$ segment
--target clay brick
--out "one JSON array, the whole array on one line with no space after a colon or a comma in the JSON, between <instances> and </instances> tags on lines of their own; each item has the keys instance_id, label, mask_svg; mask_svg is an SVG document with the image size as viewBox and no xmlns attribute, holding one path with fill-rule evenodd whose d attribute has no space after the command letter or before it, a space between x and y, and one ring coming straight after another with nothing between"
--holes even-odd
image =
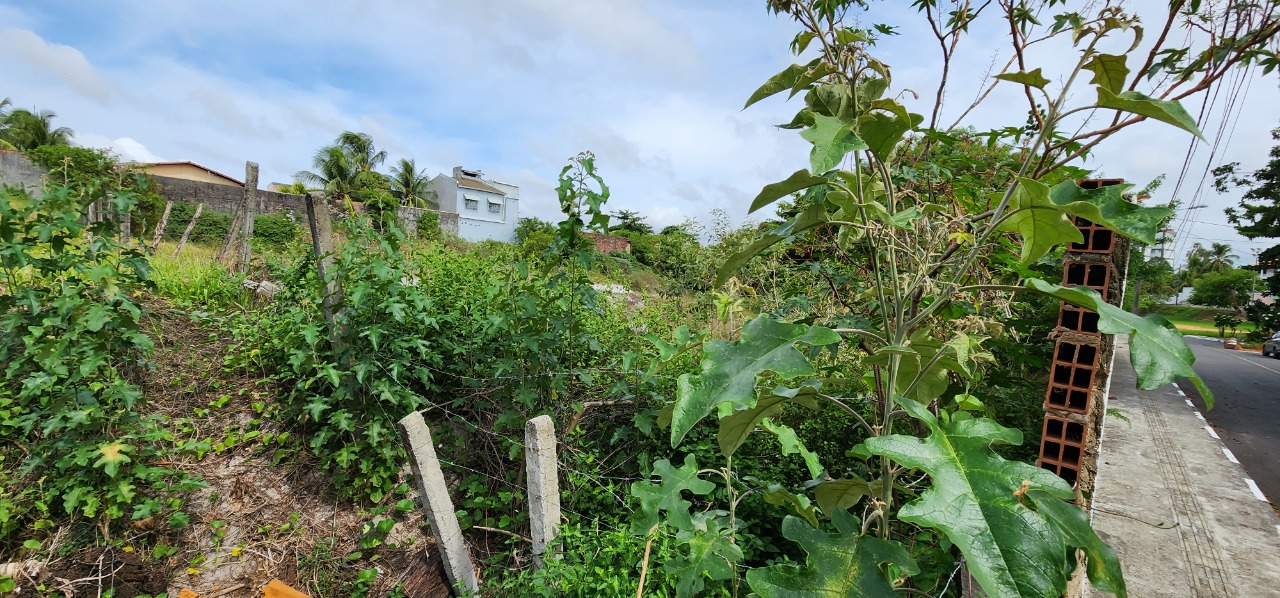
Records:
<instances>
[{"instance_id":1,"label":"clay brick","mask_svg":"<svg viewBox=\"0 0 1280 598\"><path fill-rule=\"evenodd\" d=\"M1103 263L1068 262L1064 262L1063 286L1083 286L1097 291L1106 302L1109 298L1109 284L1111 276L1111 265Z\"/></svg>"},{"instance_id":2,"label":"clay brick","mask_svg":"<svg viewBox=\"0 0 1280 598\"><path fill-rule=\"evenodd\" d=\"M1071 244L1068 251L1086 253L1109 254L1114 250L1114 234L1111 230L1080 217L1075 217L1073 221L1083 236L1083 242Z\"/></svg>"},{"instance_id":3,"label":"clay brick","mask_svg":"<svg viewBox=\"0 0 1280 598\"><path fill-rule=\"evenodd\" d=\"M1046 414L1043 431L1038 466L1053 472L1074 486L1078 480L1084 452L1084 443L1085 429L1084 424Z\"/></svg>"},{"instance_id":4,"label":"clay brick","mask_svg":"<svg viewBox=\"0 0 1280 598\"><path fill-rule=\"evenodd\" d=\"M1099 334L1098 325L1099 317L1095 312L1063 303L1060 308L1060 314L1058 326L1073 331L1088 334Z\"/></svg>"},{"instance_id":5,"label":"clay brick","mask_svg":"<svg viewBox=\"0 0 1280 598\"><path fill-rule=\"evenodd\" d=\"M1095 380L1096 370L1097 348L1090 345L1078 344L1060 340L1056 345L1051 368L1050 382L1044 405L1046 409L1054 408L1083 414L1088 413L1091 403L1090 399Z\"/></svg>"}]
</instances>

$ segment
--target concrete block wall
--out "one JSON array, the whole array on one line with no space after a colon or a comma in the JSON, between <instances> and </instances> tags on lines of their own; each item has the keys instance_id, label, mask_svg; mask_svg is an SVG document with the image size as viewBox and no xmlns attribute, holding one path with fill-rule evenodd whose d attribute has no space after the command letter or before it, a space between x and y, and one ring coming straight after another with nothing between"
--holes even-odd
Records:
<instances>
[{"instance_id":1,"label":"concrete block wall","mask_svg":"<svg viewBox=\"0 0 1280 598\"><path fill-rule=\"evenodd\" d=\"M47 170L35 164L20 152L12 150L0 150L0 184L38 188L43 186Z\"/></svg>"},{"instance_id":2,"label":"concrete block wall","mask_svg":"<svg viewBox=\"0 0 1280 598\"><path fill-rule=\"evenodd\" d=\"M234 213L244 196L244 188L161 176L152 176L158 187L158 193L167 200L206 204L206 209L226 213ZM303 196L263 190L258 190L255 195L257 203L255 213L262 214L284 212L292 213L300 220L306 217L305 200Z\"/></svg>"},{"instance_id":3,"label":"concrete block wall","mask_svg":"<svg viewBox=\"0 0 1280 598\"><path fill-rule=\"evenodd\" d=\"M404 230L411 235L415 235L417 230L417 223L420 217L427 212L432 211L438 213L441 232L449 236L457 237L459 233L459 214L452 212L447 212L408 207L402 207L397 210L397 215Z\"/></svg>"}]
</instances>

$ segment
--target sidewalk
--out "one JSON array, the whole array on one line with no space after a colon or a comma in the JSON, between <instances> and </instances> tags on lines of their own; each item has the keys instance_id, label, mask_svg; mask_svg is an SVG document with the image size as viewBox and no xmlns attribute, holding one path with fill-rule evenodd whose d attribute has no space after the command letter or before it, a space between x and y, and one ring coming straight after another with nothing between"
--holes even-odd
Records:
<instances>
[{"instance_id":1,"label":"sidewalk","mask_svg":"<svg viewBox=\"0 0 1280 598\"><path fill-rule=\"evenodd\" d=\"M1101 442L1092 516L1095 529L1120 555L1129 595L1135 597L1280 597L1280 519L1254 483L1181 390L1171 384L1155 391L1136 391L1135 376L1129 362L1127 338L1116 336L1117 348L1108 406L1131 421L1131 425L1113 414L1107 417ZM1107 594L1086 587L1084 596L1099 597Z\"/></svg>"}]
</instances>

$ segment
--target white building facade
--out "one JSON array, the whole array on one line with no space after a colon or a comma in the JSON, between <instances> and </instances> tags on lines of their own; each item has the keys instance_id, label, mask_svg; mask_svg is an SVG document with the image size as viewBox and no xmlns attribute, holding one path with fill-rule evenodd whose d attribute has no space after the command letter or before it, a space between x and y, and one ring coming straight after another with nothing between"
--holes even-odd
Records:
<instances>
[{"instance_id":1,"label":"white building facade","mask_svg":"<svg viewBox=\"0 0 1280 598\"><path fill-rule=\"evenodd\" d=\"M436 193L440 211L458 213L458 237L468 241L497 240L507 242L515 242L515 231L519 218L519 188L514 185L484 178L482 171L454 167L452 176L441 174L430 181L430 189Z\"/></svg>"}]
</instances>

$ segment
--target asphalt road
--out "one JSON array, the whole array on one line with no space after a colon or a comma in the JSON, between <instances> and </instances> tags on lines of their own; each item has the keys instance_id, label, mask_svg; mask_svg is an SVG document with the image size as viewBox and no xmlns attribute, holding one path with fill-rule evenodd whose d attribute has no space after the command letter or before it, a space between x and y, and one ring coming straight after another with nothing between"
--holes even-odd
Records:
<instances>
[{"instance_id":1,"label":"asphalt road","mask_svg":"<svg viewBox=\"0 0 1280 598\"><path fill-rule=\"evenodd\" d=\"M1265 357L1256 352L1223 349L1221 341L1204 338L1187 337L1186 341L1196 355L1195 369L1215 396L1216 405L1211 411L1205 411L1198 393L1191 384L1183 381L1178 384L1193 400L1226 445L1273 504L1280 504L1280 359Z\"/></svg>"}]
</instances>

